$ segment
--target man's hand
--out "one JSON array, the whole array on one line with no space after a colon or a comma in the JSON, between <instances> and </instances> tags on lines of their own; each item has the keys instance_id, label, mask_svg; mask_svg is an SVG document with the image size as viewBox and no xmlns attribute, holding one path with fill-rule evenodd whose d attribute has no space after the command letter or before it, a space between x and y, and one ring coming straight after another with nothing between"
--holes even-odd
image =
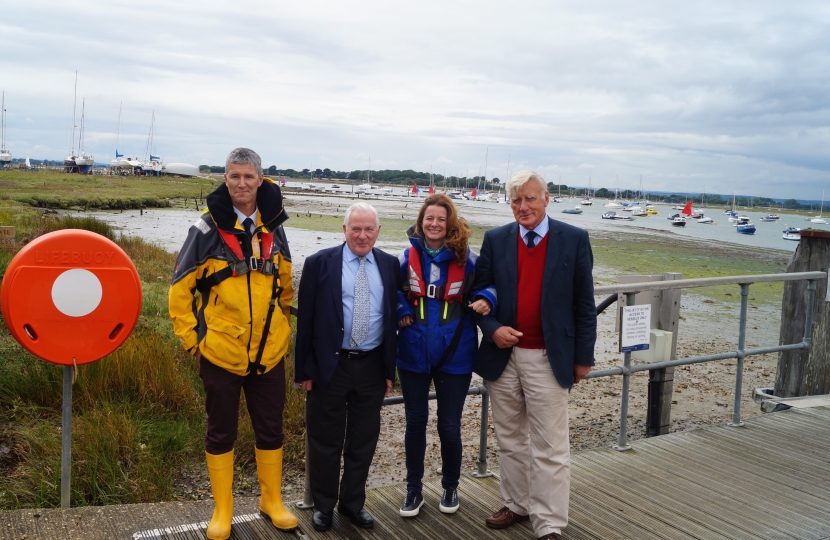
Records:
<instances>
[{"instance_id":1,"label":"man's hand","mask_svg":"<svg viewBox=\"0 0 830 540\"><path fill-rule=\"evenodd\" d=\"M574 364L574 384L578 383L591 371L592 367L578 364Z\"/></svg>"},{"instance_id":2,"label":"man's hand","mask_svg":"<svg viewBox=\"0 0 830 540\"><path fill-rule=\"evenodd\" d=\"M386 398L390 392L392 387L392 380L388 379L386 379L386 389L384 394L384 398Z\"/></svg>"},{"instance_id":3,"label":"man's hand","mask_svg":"<svg viewBox=\"0 0 830 540\"><path fill-rule=\"evenodd\" d=\"M412 325L414 321L413 317L410 315L405 315L398 321L398 325L400 328L407 327Z\"/></svg>"},{"instance_id":4,"label":"man's hand","mask_svg":"<svg viewBox=\"0 0 830 540\"><path fill-rule=\"evenodd\" d=\"M501 326L493 333L491 339L500 348L508 348L518 343L519 339L524 334L508 326Z\"/></svg>"},{"instance_id":5,"label":"man's hand","mask_svg":"<svg viewBox=\"0 0 830 540\"><path fill-rule=\"evenodd\" d=\"M194 356L197 362L199 362L201 358L201 351L200 351L197 346L197 350Z\"/></svg>"},{"instance_id":6,"label":"man's hand","mask_svg":"<svg viewBox=\"0 0 830 540\"><path fill-rule=\"evenodd\" d=\"M486 316L490 314L492 307L489 301L483 298L481 298L471 303L467 306L473 310L477 313L481 315Z\"/></svg>"},{"instance_id":7,"label":"man's hand","mask_svg":"<svg viewBox=\"0 0 830 540\"><path fill-rule=\"evenodd\" d=\"M313 381L311 380L300 381L300 389L307 392L312 390L313 388Z\"/></svg>"}]
</instances>

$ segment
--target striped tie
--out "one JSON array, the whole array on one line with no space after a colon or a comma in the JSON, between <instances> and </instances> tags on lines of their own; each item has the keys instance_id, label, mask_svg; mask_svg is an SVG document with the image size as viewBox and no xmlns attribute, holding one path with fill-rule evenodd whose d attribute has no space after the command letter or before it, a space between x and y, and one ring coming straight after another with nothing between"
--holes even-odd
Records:
<instances>
[{"instance_id":1,"label":"striped tie","mask_svg":"<svg viewBox=\"0 0 830 540\"><path fill-rule=\"evenodd\" d=\"M359 258L360 265L355 277L354 300L354 310L352 330L350 338L350 347L355 348L361 344L368 337L369 321L370 294L368 277L365 268L365 263L366 257L363 256Z\"/></svg>"}]
</instances>

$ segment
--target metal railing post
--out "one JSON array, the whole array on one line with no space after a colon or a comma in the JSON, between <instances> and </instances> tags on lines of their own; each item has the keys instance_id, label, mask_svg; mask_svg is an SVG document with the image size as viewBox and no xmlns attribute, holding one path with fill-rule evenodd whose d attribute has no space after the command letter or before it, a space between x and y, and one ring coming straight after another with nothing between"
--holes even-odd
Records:
<instances>
[{"instance_id":1,"label":"metal railing post","mask_svg":"<svg viewBox=\"0 0 830 540\"><path fill-rule=\"evenodd\" d=\"M489 390L486 379L479 388L482 397L481 408L480 442L479 451L479 457L477 461L477 471L471 474L476 478L483 478L493 476L493 473L487 469L487 450L489 422Z\"/></svg>"},{"instance_id":2,"label":"metal railing post","mask_svg":"<svg viewBox=\"0 0 830 540\"><path fill-rule=\"evenodd\" d=\"M631 446L627 442L627 417L629 396L630 378L631 352L624 352L623 382L620 412L620 431L617 444L612 447L616 450L621 451L631 450ZM626 306L634 305L636 292L626 292Z\"/></svg>"},{"instance_id":3,"label":"metal railing post","mask_svg":"<svg viewBox=\"0 0 830 540\"><path fill-rule=\"evenodd\" d=\"M739 332L737 354L735 391L732 420L727 425L734 427L742 427L745 425L741 420L741 404L742 382L745 352L747 314L748 294L750 284L740 284L741 290L741 301L739 325Z\"/></svg>"},{"instance_id":4,"label":"metal railing post","mask_svg":"<svg viewBox=\"0 0 830 540\"><path fill-rule=\"evenodd\" d=\"M803 342L807 345L808 349L811 345L812 324L815 299L815 295L817 287L816 280L808 280L807 287L808 300L807 305L807 310L805 318L805 327L804 329ZM828 291L830 291L830 286L828 286Z\"/></svg>"}]
</instances>

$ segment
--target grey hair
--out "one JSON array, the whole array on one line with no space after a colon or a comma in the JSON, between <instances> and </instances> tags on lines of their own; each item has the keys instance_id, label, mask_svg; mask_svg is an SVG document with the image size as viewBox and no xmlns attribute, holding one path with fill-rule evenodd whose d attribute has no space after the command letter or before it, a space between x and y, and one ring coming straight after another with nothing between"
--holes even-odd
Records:
<instances>
[{"instance_id":1,"label":"grey hair","mask_svg":"<svg viewBox=\"0 0 830 540\"><path fill-rule=\"evenodd\" d=\"M505 188L508 198L511 200L517 197L519 191L527 182L532 180L537 182L543 194L548 191L546 182L541 175L531 170L523 170L515 173L507 182Z\"/></svg>"},{"instance_id":2,"label":"grey hair","mask_svg":"<svg viewBox=\"0 0 830 540\"><path fill-rule=\"evenodd\" d=\"M363 202L357 202L350 206L346 211L344 219L344 226L348 227L351 215L355 212L368 212L374 215L376 223L376 227L380 225L378 214L376 209L371 205L367 203Z\"/></svg>"},{"instance_id":3,"label":"grey hair","mask_svg":"<svg viewBox=\"0 0 830 540\"><path fill-rule=\"evenodd\" d=\"M260 156L252 150L244 147L240 147L231 151L226 159L225 172L227 172L231 163L238 164L250 164L254 165L258 175L262 175L263 173Z\"/></svg>"}]
</instances>

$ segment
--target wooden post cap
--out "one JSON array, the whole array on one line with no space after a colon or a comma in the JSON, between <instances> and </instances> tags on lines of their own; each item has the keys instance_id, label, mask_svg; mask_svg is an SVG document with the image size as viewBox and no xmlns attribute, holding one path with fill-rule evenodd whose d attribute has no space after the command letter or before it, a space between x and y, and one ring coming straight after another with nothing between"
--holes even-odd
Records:
<instances>
[{"instance_id":1,"label":"wooden post cap","mask_svg":"<svg viewBox=\"0 0 830 540\"><path fill-rule=\"evenodd\" d=\"M811 229L803 229L799 232L801 237L818 238L826 238L830 239L830 231L818 229L814 229L810 228Z\"/></svg>"},{"instance_id":2,"label":"wooden post cap","mask_svg":"<svg viewBox=\"0 0 830 540\"><path fill-rule=\"evenodd\" d=\"M83 364L96 361L111 353L125 341L135 326L141 311L142 297L140 278L131 260L117 244L102 236L85 230L67 229L46 234L28 243L10 262L0 287L0 304L7 327L18 342L34 355L44 360L61 365Z\"/></svg>"}]
</instances>

